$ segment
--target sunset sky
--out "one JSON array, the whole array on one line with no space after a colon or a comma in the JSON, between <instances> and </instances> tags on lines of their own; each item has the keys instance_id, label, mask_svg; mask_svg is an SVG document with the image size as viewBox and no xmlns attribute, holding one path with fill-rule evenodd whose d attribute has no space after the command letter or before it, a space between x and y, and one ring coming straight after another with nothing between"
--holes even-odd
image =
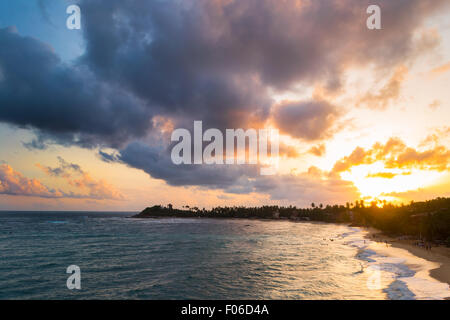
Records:
<instances>
[{"instance_id":1,"label":"sunset sky","mask_svg":"<svg viewBox=\"0 0 450 320\"><path fill-rule=\"evenodd\" d=\"M136 211L155 204L188 205L202 207L243 205L256 206L269 204L307 206L312 203L343 204L360 199L402 202L425 200L450 194L450 0L148 0L88 0L84 1L44 0L16 0L0 2L0 210L100 210ZM194 120L203 120L203 128L277 128L280 132L280 167L277 175L262 177L254 165L174 165L170 158L172 129L192 127ZM378 4L382 11L382 30L370 30L366 28L367 6ZM66 29L66 6L76 3L81 7L81 30Z\"/></svg>"}]
</instances>

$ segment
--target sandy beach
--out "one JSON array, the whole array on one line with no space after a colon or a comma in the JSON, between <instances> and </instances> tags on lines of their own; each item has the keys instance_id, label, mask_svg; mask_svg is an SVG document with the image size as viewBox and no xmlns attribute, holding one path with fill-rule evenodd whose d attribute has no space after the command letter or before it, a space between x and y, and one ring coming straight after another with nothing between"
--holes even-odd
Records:
<instances>
[{"instance_id":1,"label":"sandy beach","mask_svg":"<svg viewBox=\"0 0 450 320\"><path fill-rule=\"evenodd\" d=\"M385 243L387 241L389 246L406 250L414 256L433 262L438 263L440 266L429 271L429 275L438 281L446 283L450 285L450 248L441 246L437 247L432 247L430 251L413 244L417 240L407 240L399 238L395 238L384 235L381 231L371 228L364 228L368 231L367 238L373 241Z\"/></svg>"}]
</instances>

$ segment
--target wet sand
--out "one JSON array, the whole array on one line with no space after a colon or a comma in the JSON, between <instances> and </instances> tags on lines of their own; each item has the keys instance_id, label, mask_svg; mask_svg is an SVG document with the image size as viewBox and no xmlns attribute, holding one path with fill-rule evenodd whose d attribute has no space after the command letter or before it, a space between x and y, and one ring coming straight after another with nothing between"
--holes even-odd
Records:
<instances>
[{"instance_id":1,"label":"wet sand","mask_svg":"<svg viewBox=\"0 0 450 320\"><path fill-rule=\"evenodd\" d=\"M440 267L430 270L430 276L439 281L450 285L450 248L446 247L432 247L431 250L426 250L425 248L414 245L415 240L407 240L389 237L385 235L378 230L371 228L364 228L368 231L367 238L373 241L382 242L387 241L390 246L406 250L413 255L432 262L438 263Z\"/></svg>"}]
</instances>

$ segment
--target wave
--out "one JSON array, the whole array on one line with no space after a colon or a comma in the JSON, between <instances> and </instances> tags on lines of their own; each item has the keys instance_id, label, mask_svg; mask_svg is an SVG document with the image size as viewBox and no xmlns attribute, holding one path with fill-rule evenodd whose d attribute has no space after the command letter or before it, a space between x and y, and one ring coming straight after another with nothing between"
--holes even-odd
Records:
<instances>
[{"instance_id":1,"label":"wave","mask_svg":"<svg viewBox=\"0 0 450 320\"><path fill-rule=\"evenodd\" d=\"M448 284L440 282L429 275L430 270L438 268L439 264L415 256L405 249L391 247L386 243L375 242L366 238L368 232L359 228L349 227L349 231L340 235L347 245L354 247L358 250L356 258L362 261L361 266L361 272L367 272L368 276L367 284L369 288L378 289L382 289L386 294L388 299L397 300L441 300L450 297L450 288Z\"/></svg>"}]
</instances>

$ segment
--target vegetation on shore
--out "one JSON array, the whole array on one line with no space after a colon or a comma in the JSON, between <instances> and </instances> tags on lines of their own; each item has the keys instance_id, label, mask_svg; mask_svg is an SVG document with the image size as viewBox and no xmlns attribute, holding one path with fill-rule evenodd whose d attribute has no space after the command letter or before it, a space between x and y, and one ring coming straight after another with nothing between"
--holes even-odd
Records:
<instances>
[{"instance_id":1,"label":"vegetation on shore","mask_svg":"<svg viewBox=\"0 0 450 320\"><path fill-rule=\"evenodd\" d=\"M317 221L338 223L343 222L358 226L374 227L389 235L396 236L409 236L439 243L450 245L450 198L438 198L423 202L412 202L408 205L396 205L384 202L376 201L366 204L362 201L341 205L327 206L311 204L311 208L298 208L294 206L285 207L275 206L249 207L217 207L209 210L186 206L181 209L174 209L170 204L166 207L159 205L147 208L133 218L149 218L170 217L191 218L195 217L210 218L235 218L258 219L286 219L296 221Z\"/></svg>"}]
</instances>

